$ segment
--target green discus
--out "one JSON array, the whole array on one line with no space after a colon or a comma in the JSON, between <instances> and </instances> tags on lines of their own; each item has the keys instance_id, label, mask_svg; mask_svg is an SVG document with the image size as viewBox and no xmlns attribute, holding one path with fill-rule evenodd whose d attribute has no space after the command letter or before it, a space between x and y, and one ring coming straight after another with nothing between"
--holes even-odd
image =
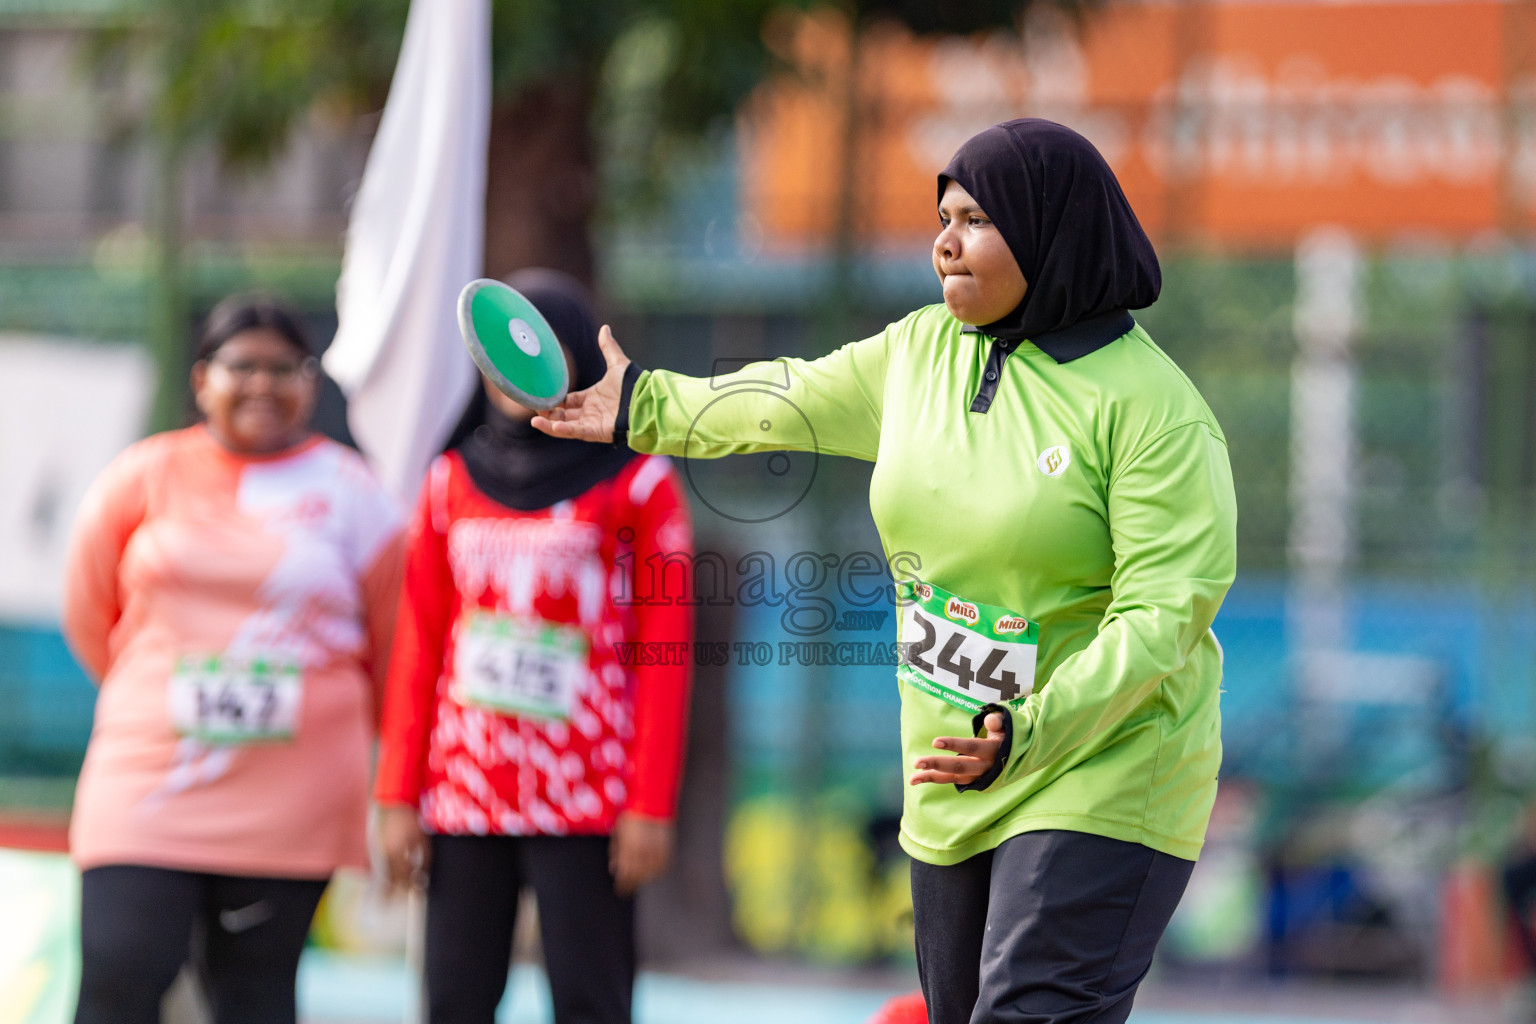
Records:
<instances>
[{"instance_id":1,"label":"green discus","mask_svg":"<svg viewBox=\"0 0 1536 1024\"><path fill-rule=\"evenodd\" d=\"M529 300L505 283L488 279L478 279L465 286L458 301L458 318L462 336L475 363L499 390L526 407L538 410L552 409L564 400L568 386L567 364L552 328Z\"/></svg>"}]
</instances>

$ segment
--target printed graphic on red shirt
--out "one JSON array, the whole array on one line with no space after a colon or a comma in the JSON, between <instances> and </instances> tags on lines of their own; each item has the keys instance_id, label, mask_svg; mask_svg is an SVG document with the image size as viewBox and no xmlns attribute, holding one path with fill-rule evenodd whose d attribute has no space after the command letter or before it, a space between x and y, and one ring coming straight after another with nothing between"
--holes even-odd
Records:
<instances>
[{"instance_id":1,"label":"printed graphic on red shirt","mask_svg":"<svg viewBox=\"0 0 1536 1024\"><path fill-rule=\"evenodd\" d=\"M377 790L379 801L417 803L425 827L442 834L606 834L622 810L671 817L680 770L689 671L687 666L625 667L617 653L636 640L691 641L691 608L614 600L635 590L623 574L665 540L669 550L691 551L691 530L674 474L665 459L637 459L615 476L575 498L535 512L521 512L496 504L476 489L456 454L437 461L422 496L410 540L399 631L391 667Z\"/></svg>"}]
</instances>

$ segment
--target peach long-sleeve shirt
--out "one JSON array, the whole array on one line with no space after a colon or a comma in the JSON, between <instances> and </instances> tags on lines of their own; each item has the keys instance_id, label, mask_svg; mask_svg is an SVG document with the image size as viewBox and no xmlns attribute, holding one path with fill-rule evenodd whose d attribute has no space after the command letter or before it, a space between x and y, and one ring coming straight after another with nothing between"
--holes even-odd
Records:
<instances>
[{"instance_id":1,"label":"peach long-sleeve shirt","mask_svg":"<svg viewBox=\"0 0 1536 1024\"><path fill-rule=\"evenodd\" d=\"M239 456L224 449L203 426L153 436L128 448L104 471L83 502L67 562L63 630L79 660L100 685L93 730L76 796L71 832L71 854L82 869L108 864L134 864L242 875L321 878L340 865L367 865L366 820L370 740L377 718L401 573L401 520L394 503L356 453L318 436L270 457ZM170 681L179 657L274 660L297 666L302 687L292 739L241 744L209 743L177 731L170 708Z\"/></svg>"}]
</instances>

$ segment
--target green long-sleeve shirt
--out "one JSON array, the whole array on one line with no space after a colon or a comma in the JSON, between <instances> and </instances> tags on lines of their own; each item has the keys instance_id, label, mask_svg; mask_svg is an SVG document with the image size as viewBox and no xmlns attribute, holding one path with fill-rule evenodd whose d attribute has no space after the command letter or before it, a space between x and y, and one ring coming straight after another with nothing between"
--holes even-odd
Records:
<instances>
[{"instance_id":1,"label":"green long-sleeve shirt","mask_svg":"<svg viewBox=\"0 0 1536 1024\"><path fill-rule=\"evenodd\" d=\"M1191 860L1202 846L1221 756L1219 721L1220 648L1209 628L1235 572L1235 502L1224 436L1195 387L1139 326L1089 355L1061 363L1026 341L1005 361L989 411L971 412L994 340L969 332L939 305L920 309L876 335L811 361L784 359L706 381L660 370L640 375L631 394L628 441L635 450L700 458L779 449L810 450L875 461L869 502L884 548L897 570L971 602L1004 608L1039 626L1033 692L1004 702L1012 714L1013 746L1002 776L982 791L930 784L906 788L901 843L912 857L938 865L958 862L1025 831L1066 828L1134 842ZM970 734L972 713L898 677L905 763L931 752L934 737Z\"/></svg>"}]
</instances>

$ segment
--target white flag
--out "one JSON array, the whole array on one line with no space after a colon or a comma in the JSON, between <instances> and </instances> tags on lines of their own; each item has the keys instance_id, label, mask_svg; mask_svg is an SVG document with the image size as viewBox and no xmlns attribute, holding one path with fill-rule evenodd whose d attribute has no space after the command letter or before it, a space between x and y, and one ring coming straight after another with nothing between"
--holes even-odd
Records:
<instances>
[{"instance_id":1,"label":"white flag","mask_svg":"<svg viewBox=\"0 0 1536 1024\"><path fill-rule=\"evenodd\" d=\"M339 332L324 358L325 368L348 396L350 430L383 479L404 501L413 501L427 466L457 422L477 377L457 329L456 298L464 285L482 274L486 167L490 112L490 0L413 0L391 89L351 215L337 297Z\"/></svg>"}]
</instances>

